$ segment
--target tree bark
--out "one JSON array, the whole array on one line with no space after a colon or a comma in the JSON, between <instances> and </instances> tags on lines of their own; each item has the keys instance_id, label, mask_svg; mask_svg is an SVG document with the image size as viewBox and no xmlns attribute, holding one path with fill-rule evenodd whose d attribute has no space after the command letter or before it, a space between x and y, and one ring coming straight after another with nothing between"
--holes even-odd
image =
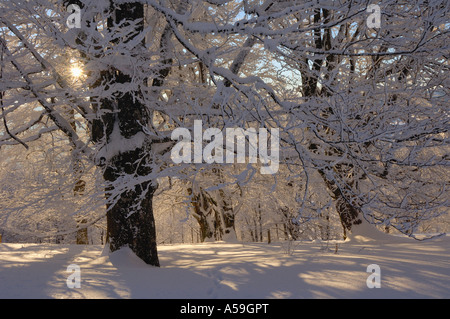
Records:
<instances>
[{"instance_id":1,"label":"tree bark","mask_svg":"<svg viewBox=\"0 0 450 319\"><path fill-rule=\"evenodd\" d=\"M342 181L346 181L344 186L336 184L336 181L329 177L321 167L317 169L325 183L326 187L331 191L333 200L343 228L344 239L347 238L347 232L350 231L353 225L357 225L361 223L360 214L360 209L356 201L353 197L351 189L355 184L354 178L350 172L353 169L351 164L338 164L333 167L328 168L333 174L337 178ZM322 65L324 61L322 58L309 61L307 58L305 65L309 66L312 61L312 67L310 71L307 66L302 72L302 92L304 97L316 97L321 95L326 97L332 94L325 85L319 93L318 86L318 80L321 74ZM322 8L316 8L314 11L313 22L315 26L312 33L315 49L322 50L320 49L332 50L331 39L331 32L330 28L320 28L320 22L326 23L330 21L330 11ZM331 54L326 54L326 80L330 81L329 74L334 66L335 55ZM344 153L337 148L326 146L328 149L324 152L336 156L344 156ZM333 115L333 110L329 107L321 116L325 118ZM313 151L321 147L312 141L309 145L309 149ZM329 127L324 126L322 131L329 131ZM350 176L350 180L346 178L343 176Z\"/></svg>"},{"instance_id":2,"label":"tree bark","mask_svg":"<svg viewBox=\"0 0 450 319\"><path fill-rule=\"evenodd\" d=\"M323 170L319 169L319 172L327 187L332 193L332 197L335 203L335 207L340 219L343 229L343 236L345 240L347 237L347 232L351 230L353 225L358 225L362 222L360 218L360 211L356 203L353 203L351 197L345 194L345 187L339 187L336 182L327 177Z\"/></svg>"},{"instance_id":3,"label":"tree bark","mask_svg":"<svg viewBox=\"0 0 450 319\"><path fill-rule=\"evenodd\" d=\"M151 173L150 165L152 160L149 151L151 147L144 141L141 147L116 154L110 159L106 160L103 178L111 185L106 188L107 208L107 241L111 252L118 250L123 247L128 247L141 259L148 264L155 266L160 266L157 251L155 222L153 212L153 196L157 186L150 181L144 181L135 185L130 189L122 190L121 179L125 177L129 180L135 181ZM108 144L114 145L117 135L115 130L119 130L119 137L126 139L130 139L143 132L143 126L151 120L146 107L139 98L140 92L119 92L101 101L100 108L111 112L103 115L100 119L94 122L92 131L94 141L102 141ZM144 10L142 3L125 3L114 7L111 1L112 14L108 21L108 28L123 21L134 21L142 19L136 26L135 33L128 38L129 42L143 30ZM116 83L125 84L132 82L132 78L119 70L111 69L101 75L112 85ZM146 80L142 80L142 85L146 85ZM143 45L142 41L137 46ZM120 194L116 195L119 188Z\"/></svg>"},{"instance_id":4,"label":"tree bark","mask_svg":"<svg viewBox=\"0 0 450 319\"><path fill-rule=\"evenodd\" d=\"M232 236L236 239L234 224L235 218L230 202L225 202L224 197L225 197L224 193L219 191L218 200L213 197L212 193L208 192L201 188L197 191L193 192L192 188L188 188L188 193L191 197L191 202L195 214L193 215L199 224L201 242L208 240L224 240L231 239L230 236Z\"/></svg>"},{"instance_id":5,"label":"tree bark","mask_svg":"<svg viewBox=\"0 0 450 319\"><path fill-rule=\"evenodd\" d=\"M216 213L214 210L214 206L218 206L217 205L210 195L201 188L198 192L194 192L191 187L187 189L189 195L192 197L191 201L194 211L194 217L197 221L199 225L200 231L200 241L203 242L207 239L212 239L215 233L215 229L211 226L215 223L214 217L215 220Z\"/></svg>"}]
</instances>

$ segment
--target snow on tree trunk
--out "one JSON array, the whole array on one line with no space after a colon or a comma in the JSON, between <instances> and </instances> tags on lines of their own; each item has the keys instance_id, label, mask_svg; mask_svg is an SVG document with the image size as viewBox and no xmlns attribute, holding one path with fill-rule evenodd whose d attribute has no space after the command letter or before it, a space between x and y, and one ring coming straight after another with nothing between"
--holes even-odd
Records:
<instances>
[{"instance_id":1,"label":"snow on tree trunk","mask_svg":"<svg viewBox=\"0 0 450 319\"><path fill-rule=\"evenodd\" d=\"M343 229L343 235L345 240L347 237L347 232L352 230L352 226L361 224L361 214L359 209L356 205L356 201L352 201L351 192L345 192L344 186L339 185L329 177L325 173L323 170L318 170L324 181L328 189L331 191L333 200L335 201L335 207L340 219Z\"/></svg>"},{"instance_id":2,"label":"snow on tree trunk","mask_svg":"<svg viewBox=\"0 0 450 319\"><path fill-rule=\"evenodd\" d=\"M361 223L360 214L357 202L353 197L353 192L351 188L356 184L352 172L352 165L337 164L331 167L327 167L327 172L322 168L317 169L329 191L335 203L335 207L340 219L343 229L343 233L344 239L347 238L347 232L351 230L353 226ZM336 57L332 54L328 54L317 59L310 60L312 68L304 68L302 74L305 78L302 87L304 96L313 98L321 96L325 99L332 94L325 88L319 86L319 76L322 66L325 61L329 70L333 69L333 62ZM325 28L315 27L312 33L314 47L319 50L325 49L331 51L331 35L330 28ZM319 25L321 21L328 24L330 16L329 10L321 8L315 8L313 18L314 24ZM339 149L326 145L322 151L326 155L339 157L346 161L344 152ZM326 108L321 115L325 118L333 117L334 113L333 108ZM321 147L314 142L309 143L309 148L313 153ZM321 130L327 134L335 134L331 128L324 124Z\"/></svg>"},{"instance_id":3,"label":"snow on tree trunk","mask_svg":"<svg viewBox=\"0 0 450 319\"><path fill-rule=\"evenodd\" d=\"M112 252L128 246L140 258L148 264L159 267L159 262L156 244L156 231L153 213L153 196L157 186L148 181L141 181L139 179L152 173L151 164L150 146L146 144L144 129L146 124L150 120L146 105L142 103L139 91L121 92L120 91L101 101L100 107L102 111L109 111L101 117L100 121L95 122L93 130L97 135L93 138L98 141L101 137L104 144L99 155L101 162L105 162L105 168L103 176L108 185L106 192L108 202L107 207L107 238ZM135 32L125 41L130 43L143 29L144 8L142 4L136 3L119 4L115 9L113 17L108 20L108 27L112 28L115 24L124 23L135 24ZM118 85L130 85L134 79L129 75L118 69L113 68L102 74L111 86ZM143 41L135 45L138 52L140 47L144 48Z\"/></svg>"},{"instance_id":4,"label":"snow on tree trunk","mask_svg":"<svg viewBox=\"0 0 450 319\"><path fill-rule=\"evenodd\" d=\"M2 129L0 136L1 153L5 159L2 177L2 198L1 217L22 228L24 206L38 220L46 219L52 196L43 196L45 205L33 194L45 189L30 182L30 175L18 175L36 162L31 155L18 164L6 156L12 145L29 146L38 139L46 151L51 137L57 151L66 140L81 160L104 167L104 186L89 174L84 175L87 203L96 201L100 184L107 193L108 239L112 249L128 246L149 263L157 264L153 215L153 199L157 178L174 177L191 181L207 163L175 163L170 160L170 130L191 127L193 121L203 119L216 128L280 128L281 153L280 172L275 183L282 184L281 178L299 182L300 190L266 196L259 201L249 193L250 209L261 202L257 212L252 209L242 215L256 213L250 229L253 240L261 240L263 219L286 206L296 215L285 224L286 236L296 237L297 221L312 222L332 201L322 198L316 187L322 187L332 199L346 236L352 236L365 228L363 217L413 236L418 225L448 213L449 140L448 119L448 68L445 48L448 35L446 17L447 1L380 2L382 28L368 27L367 1L335 2L325 6L325 2L269 1L244 3L244 14L240 1L103 1L91 2L74 0L57 2L32 0L20 2L2 1L0 44L1 48L0 93ZM237 207L231 200L231 193L221 194L218 187L241 181L254 186L255 174L243 181L243 175L231 174L230 166L222 166L231 180L217 182L214 191L193 192L191 200L204 239L223 239L233 234ZM81 27L67 30L68 3L81 6ZM67 71L74 58L83 66L84 77L74 82ZM41 177L50 178L55 170L49 168ZM50 194L54 185L52 176L45 194ZM60 192L77 191L72 184ZM285 205L283 197L290 198L296 203ZM248 162L249 173L257 165ZM321 171L321 179L309 178ZM59 172L68 170L61 161ZM97 218L86 216L90 225ZM144 18L143 2L149 15ZM70 225L70 234L78 230Z\"/></svg>"},{"instance_id":5,"label":"snow on tree trunk","mask_svg":"<svg viewBox=\"0 0 450 319\"><path fill-rule=\"evenodd\" d=\"M234 215L230 202L224 202L224 192L219 189L219 199L213 198L213 193L208 192L201 188L193 193L192 188L188 188L188 192L191 197L191 201L194 212L193 216L197 221L199 225L201 242L219 240L232 241L236 241L236 235L234 227L235 223Z\"/></svg>"},{"instance_id":6,"label":"snow on tree trunk","mask_svg":"<svg viewBox=\"0 0 450 319\"><path fill-rule=\"evenodd\" d=\"M87 220L86 219L82 219L78 224L77 227L79 228L76 233L76 243L80 245L85 245L89 244L88 231L87 227L83 227L83 224L86 224Z\"/></svg>"}]
</instances>

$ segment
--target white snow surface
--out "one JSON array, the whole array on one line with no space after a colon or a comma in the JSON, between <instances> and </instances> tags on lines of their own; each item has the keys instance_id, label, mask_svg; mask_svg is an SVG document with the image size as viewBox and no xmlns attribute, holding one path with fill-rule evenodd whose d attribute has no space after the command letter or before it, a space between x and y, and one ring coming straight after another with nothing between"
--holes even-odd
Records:
<instances>
[{"instance_id":1,"label":"white snow surface","mask_svg":"<svg viewBox=\"0 0 450 319\"><path fill-rule=\"evenodd\" d=\"M450 235L432 240L420 241L390 236L390 240L378 240L365 236L362 241L355 238L345 242L330 242L240 243L221 242L198 244L159 245L160 269L146 265L127 248L111 253L104 253L102 246L39 244L20 244L6 243L0 244L0 298L96 298L187 298L191 299L204 298L375 298L450 298ZM366 280L371 273L366 272L369 264L378 264L381 270L381 288L367 288ZM67 288L67 278L73 273L66 270L71 263L79 265L81 272L81 288Z\"/></svg>"}]
</instances>

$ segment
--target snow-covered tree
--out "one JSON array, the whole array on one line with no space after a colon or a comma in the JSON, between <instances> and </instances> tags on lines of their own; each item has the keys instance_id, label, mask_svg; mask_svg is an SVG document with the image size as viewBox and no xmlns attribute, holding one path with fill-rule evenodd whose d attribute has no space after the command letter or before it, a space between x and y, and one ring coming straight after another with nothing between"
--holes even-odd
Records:
<instances>
[{"instance_id":1,"label":"snow-covered tree","mask_svg":"<svg viewBox=\"0 0 450 319\"><path fill-rule=\"evenodd\" d=\"M128 1L35 0L26 2L4 1L0 6L1 77L0 85L3 127L0 147L26 147L50 134L57 134L70 162L67 167L72 183L71 192L84 193L85 206L96 203L101 192L106 206L108 244L112 251L128 246L147 263L158 266L154 212L155 193L162 179L175 178L186 187L186 195L205 238L216 231L216 240L236 229L236 208L241 213L248 195L261 221L257 231L263 229L263 217L276 224L281 213L289 227L301 229L303 221L326 220L332 205L338 214L345 235L364 219L412 234L420 223L448 212L449 129L448 98L448 1L440 0L402 2L391 0L380 3L374 13L368 10L369 1L200 0L171 2L155 0ZM204 158L195 160L174 162L170 153L177 141L171 139L173 130L181 128L193 133L198 119L207 127L223 132L232 128L247 130L263 128L276 140L270 129L279 129L280 145L279 170L270 179L273 186L266 197L244 189L266 163L263 158L252 162L250 148L245 153L246 163L209 163ZM99 216L78 219L81 228L98 221ZM223 151L215 150L214 157L231 150L222 142ZM278 195L291 197L278 201L269 201ZM202 138L200 146L206 146L210 140ZM321 226L322 235L329 232ZM273 214L266 213L273 206Z\"/></svg>"}]
</instances>

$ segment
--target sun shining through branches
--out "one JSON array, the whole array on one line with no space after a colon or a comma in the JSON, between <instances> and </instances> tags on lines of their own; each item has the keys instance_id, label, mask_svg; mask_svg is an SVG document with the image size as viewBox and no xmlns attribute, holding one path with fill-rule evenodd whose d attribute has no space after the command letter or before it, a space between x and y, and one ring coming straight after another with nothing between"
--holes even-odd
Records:
<instances>
[{"instance_id":1,"label":"sun shining through branches","mask_svg":"<svg viewBox=\"0 0 450 319\"><path fill-rule=\"evenodd\" d=\"M25 231L28 242L44 238L61 244L76 242L76 233L89 230L89 244L94 237L114 250L127 246L145 262L158 266L156 244L216 240L267 242L287 241L289 250L295 240L339 240L361 230L365 221L382 231L403 233L409 236L437 234L448 229L450 169L448 115L447 0L411 1L386 0L368 7L368 1L255 1L218 0L174 1L103 1L88 5L88 1L69 0L59 1L28 0L24 2L2 1L0 23L0 158L0 231L4 241L17 240ZM261 174L274 157L275 168L267 178ZM84 195L75 197L83 182L87 182ZM27 154L19 145L21 141L31 147ZM94 226L101 234L91 235Z\"/></svg>"},{"instance_id":2,"label":"sun shining through branches","mask_svg":"<svg viewBox=\"0 0 450 319\"><path fill-rule=\"evenodd\" d=\"M75 65L71 67L70 70L71 75L74 79L78 79L83 75L83 71L79 66Z\"/></svg>"}]
</instances>

